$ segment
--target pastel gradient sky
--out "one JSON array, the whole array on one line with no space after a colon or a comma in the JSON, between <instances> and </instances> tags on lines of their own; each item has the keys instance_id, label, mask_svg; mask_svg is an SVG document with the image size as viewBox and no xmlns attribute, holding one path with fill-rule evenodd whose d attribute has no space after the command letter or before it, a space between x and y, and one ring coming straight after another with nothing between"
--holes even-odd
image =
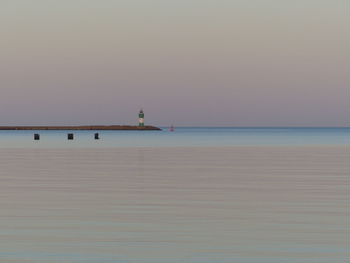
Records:
<instances>
[{"instance_id":1,"label":"pastel gradient sky","mask_svg":"<svg viewBox=\"0 0 350 263\"><path fill-rule=\"evenodd\" d=\"M201 126L350 126L350 0L128 0L0 0L0 125L61 124L133 124L137 122L137 113L140 107L144 107L147 123L156 125Z\"/></svg>"}]
</instances>

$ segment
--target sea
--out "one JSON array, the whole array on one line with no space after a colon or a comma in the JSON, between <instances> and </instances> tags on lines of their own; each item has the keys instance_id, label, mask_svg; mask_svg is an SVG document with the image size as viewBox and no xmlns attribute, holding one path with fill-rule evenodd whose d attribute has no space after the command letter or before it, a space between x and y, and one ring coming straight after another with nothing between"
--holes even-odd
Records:
<instances>
[{"instance_id":1,"label":"sea","mask_svg":"<svg viewBox=\"0 0 350 263\"><path fill-rule=\"evenodd\" d=\"M104 148L127 147L177 147L190 146L197 147L234 146L285 145L350 145L350 128L301 128L299 127L293 128L273 127L275 128L263 127L254 127L250 128L244 127L177 127L174 132L170 132L167 127L163 127L162 131L0 131L0 147L5 148ZM34 132L40 134L40 141L34 141L33 136ZM74 133L74 140L70 141L67 140L67 133ZM94 140L94 132L100 134L100 140Z\"/></svg>"},{"instance_id":2,"label":"sea","mask_svg":"<svg viewBox=\"0 0 350 263\"><path fill-rule=\"evenodd\" d=\"M74 140L67 140L67 131L0 131L0 262L9 263L297 263L341 263L350 262L350 128L187 128L176 127L174 133L165 128L161 131L74 131ZM40 141L34 141L33 133L40 133ZM100 140L93 140L96 132L100 134Z\"/></svg>"}]
</instances>

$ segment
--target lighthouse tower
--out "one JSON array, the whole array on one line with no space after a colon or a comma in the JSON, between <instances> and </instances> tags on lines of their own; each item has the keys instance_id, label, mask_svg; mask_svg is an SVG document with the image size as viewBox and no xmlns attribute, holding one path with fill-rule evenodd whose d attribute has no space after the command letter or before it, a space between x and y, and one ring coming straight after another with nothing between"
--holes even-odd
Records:
<instances>
[{"instance_id":1,"label":"lighthouse tower","mask_svg":"<svg viewBox=\"0 0 350 263\"><path fill-rule=\"evenodd\" d=\"M142 109L141 109L139 113L139 127L144 127L144 113Z\"/></svg>"}]
</instances>

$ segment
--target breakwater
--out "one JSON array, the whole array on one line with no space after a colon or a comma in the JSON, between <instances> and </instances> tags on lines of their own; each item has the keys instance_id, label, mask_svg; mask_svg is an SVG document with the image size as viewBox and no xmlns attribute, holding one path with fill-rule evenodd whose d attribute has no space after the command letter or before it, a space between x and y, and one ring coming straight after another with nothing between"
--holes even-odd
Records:
<instances>
[{"instance_id":1,"label":"breakwater","mask_svg":"<svg viewBox=\"0 0 350 263\"><path fill-rule=\"evenodd\" d=\"M153 126L145 126L141 127L139 126L117 125L85 125L81 126L0 126L0 130L161 130L160 128Z\"/></svg>"}]
</instances>

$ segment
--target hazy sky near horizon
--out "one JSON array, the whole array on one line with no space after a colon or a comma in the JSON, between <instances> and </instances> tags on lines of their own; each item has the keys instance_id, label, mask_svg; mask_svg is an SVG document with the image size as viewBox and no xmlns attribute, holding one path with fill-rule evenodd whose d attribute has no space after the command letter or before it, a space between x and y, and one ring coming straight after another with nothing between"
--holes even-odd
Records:
<instances>
[{"instance_id":1,"label":"hazy sky near horizon","mask_svg":"<svg viewBox=\"0 0 350 263\"><path fill-rule=\"evenodd\" d=\"M155 125L224 126L350 126L350 1L344 0L128 0L0 0L0 125L25 124L132 124L137 122L137 113L140 107L144 108L146 115L146 123Z\"/></svg>"}]
</instances>

